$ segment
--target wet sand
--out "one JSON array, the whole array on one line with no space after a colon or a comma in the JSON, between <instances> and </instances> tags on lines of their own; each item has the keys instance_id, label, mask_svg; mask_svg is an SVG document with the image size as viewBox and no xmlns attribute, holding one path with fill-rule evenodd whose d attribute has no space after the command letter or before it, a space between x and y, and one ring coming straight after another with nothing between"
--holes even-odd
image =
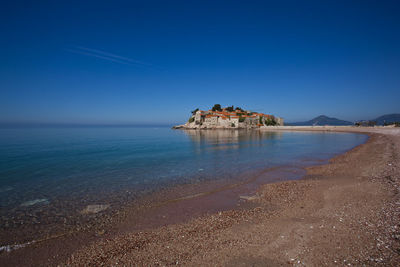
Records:
<instances>
[{"instance_id":1,"label":"wet sand","mask_svg":"<svg viewBox=\"0 0 400 267\"><path fill-rule=\"evenodd\" d=\"M367 143L331 160L329 164L308 168L306 176L300 180L270 184L246 183L232 190L225 190L226 194L193 195L191 199L176 199L172 208L166 208L163 213L156 209L152 221L143 221L142 225L149 225L148 230L133 229L138 223L137 211L124 214L111 230L98 229L95 236L89 232L68 236L0 255L0 265L55 265L61 263L68 265L150 265L233 265L237 266L312 265L374 265L383 264L396 266L400 261L399 251L400 229L400 201L399 197L400 181L400 129L360 128L348 127L314 128L304 128L295 130L315 130L372 132ZM193 217L194 212L206 204L221 203L230 203L226 206L218 206L208 214L200 213ZM232 198L232 193L241 198L231 203L223 201ZM251 190L244 188L250 184L254 186Z\"/></svg>"}]
</instances>

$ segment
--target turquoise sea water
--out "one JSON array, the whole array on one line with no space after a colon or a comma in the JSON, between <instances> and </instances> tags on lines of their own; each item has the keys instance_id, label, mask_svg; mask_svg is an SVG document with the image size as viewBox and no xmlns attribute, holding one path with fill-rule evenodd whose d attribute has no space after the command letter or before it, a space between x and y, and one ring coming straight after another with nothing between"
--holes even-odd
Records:
<instances>
[{"instance_id":1,"label":"turquoise sea water","mask_svg":"<svg viewBox=\"0 0 400 267\"><path fill-rule=\"evenodd\" d=\"M77 212L89 204L107 203L108 195L123 199L128 196L133 197L171 185L218 179L236 179L249 172L276 166L302 166L328 159L366 141L366 135L343 133L276 132L218 130L216 131L192 131L172 130L168 128L128 128L100 127L96 128L30 128L0 129L0 188L1 222L2 226L29 222L32 218L25 214L34 214L37 209L40 214L47 213L57 219Z\"/></svg>"}]
</instances>

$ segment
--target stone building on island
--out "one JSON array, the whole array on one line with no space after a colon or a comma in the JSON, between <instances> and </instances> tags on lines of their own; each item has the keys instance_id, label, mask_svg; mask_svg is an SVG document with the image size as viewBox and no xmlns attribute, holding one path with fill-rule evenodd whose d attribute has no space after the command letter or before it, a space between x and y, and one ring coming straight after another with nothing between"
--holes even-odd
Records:
<instances>
[{"instance_id":1,"label":"stone building on island","mask_svg":"<svg viewBox=\"0 0 400 267\"><path fill-rule=\"evenodd\" d=\"M192 111L192 115L189 119L187 123L183 125L176 126L173 128L200 129L228 129L241 128L245 129L252 128L258 128L262 126L272 126L283 125L283 119L275 116L251 111L246 111L238 107L234 110L233 106L224 108L222 108L217 103L212 109L205 111L197 109Z\"/></svg>"}]
</instances>

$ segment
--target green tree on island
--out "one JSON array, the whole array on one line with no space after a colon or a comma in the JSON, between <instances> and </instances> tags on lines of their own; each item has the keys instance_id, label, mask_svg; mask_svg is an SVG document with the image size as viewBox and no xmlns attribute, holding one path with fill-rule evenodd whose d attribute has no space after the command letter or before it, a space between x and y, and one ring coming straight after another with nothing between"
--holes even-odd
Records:
<instances>
[{"instance_id":1,"label":"green tree on island","mask_svg":"<svg viewBox=\"0 0 400 267\"><path fill-rule=\"evenodd\" d=\"M196 109L190 112L194 115L196 114L196 113L199 109L200 108L196 108Z\"/></svg>"},{"instance_id":2,"label":"green tree on island","mask_svg":"<svg viewBox=\"0 0 400 267\"><path fill-rule=\"evenodd\" d=\"M220 104L215 104L212 109L212 111L222 111L221 106Z\"/></svg>"},{"instance_id":3,"label":"green tree on island","mask_svg":"<svg viewBox=\"0 0 400 267\"><path fill-rule=\"evenodd\" d=\"M234 110L234 106L233 105L226 108L226 110L230 112L233 112Z\"/></svg>"},{"instance_id":4,"label":"green tree on island","mask_svg":"<svg viewBox=\"0 0 400 267\"><path fill-rule=\"evenodd\" d=\"M277 123L274 117L270 118L269 118L265 121L265 125L268 126L276 126L277 124Z\"/></svg>"}]
</instances>

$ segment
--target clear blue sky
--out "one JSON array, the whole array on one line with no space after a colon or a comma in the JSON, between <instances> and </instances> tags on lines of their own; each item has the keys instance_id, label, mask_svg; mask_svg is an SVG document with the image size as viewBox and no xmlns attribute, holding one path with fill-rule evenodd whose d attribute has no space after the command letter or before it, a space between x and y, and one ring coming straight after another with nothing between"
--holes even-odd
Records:
<instances>
[{"instance_id":1,"label":"clear blue sky","mask_svg":"<svg viewBox=\"0 0 400 267\"><path fill-rule=\"evenodd\" d=\"M386 113L400 113L400 1L173 1L162 1L10 1L3 3L0 12L0 123L81 123L98 124L153 123L170 124L186 121L190 111L198 107L204 109L216 104L240 106L244 108L282 116L288 121L306 120L321 114L348 120L370 119Z\"/></svg>"}]
</instances>

